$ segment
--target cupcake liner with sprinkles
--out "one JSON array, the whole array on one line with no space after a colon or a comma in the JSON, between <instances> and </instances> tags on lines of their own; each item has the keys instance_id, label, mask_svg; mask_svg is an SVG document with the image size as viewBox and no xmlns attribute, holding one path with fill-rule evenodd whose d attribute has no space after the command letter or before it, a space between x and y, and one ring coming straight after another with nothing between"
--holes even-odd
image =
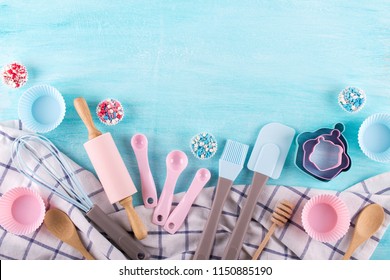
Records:
<instances>
[{"instance_id":1,"label":"cupcake liner with sprinkles","mask_svg":"<svg viewBox=\"0 0 390 280\"><path fill-rule=\"evenodd\" d=\"M358 88L349 86L351 87L347 87L339 93L338 100L338 102L342 109L350 113L355 113L359 111L364 107L366 100L366 95L364 91Z\"/></svg>"},{"instance_id":2,"label":"cupcake liner with sprinkles","mask_svg":"<svg viewBox=\"0 0 390 280\"><path fill-rule=\"evenodd\" d=\"M196 135L191 139L190 146L193 155L197 158L203 160L208 159L214 156L217 150L217 142L215 138L212 134L204 132L203 132Z\"/></svg>"},{"instance_id":3,"label":"cupcake liner with sprinkles","mask_svg":"<svg viewBox=\"0 0 390 280\"><path fill-rule=\"evenodd\" d=\"M96 113L99 119L103 124L108 125L115 125L117 124L123 119L124 115L124 111L122 106L120 102L117 100L110 98L104 100L99 103L96 109Z\"/></svg>"},{"instance_id":4,"label":"cupcake liner with sprinkles","mask_svg":"<svg viewBox=\"0 0 390 280\"><path fill-rule=\"evenodd\" d=\"M23 86L27 82L28 78L28 74L27 70L25 66L19 63L15 62L12 63L7 65L3 67L2 72L2 80L4 84L12 88L19 88Z\"/></svg>"}]
</instances>

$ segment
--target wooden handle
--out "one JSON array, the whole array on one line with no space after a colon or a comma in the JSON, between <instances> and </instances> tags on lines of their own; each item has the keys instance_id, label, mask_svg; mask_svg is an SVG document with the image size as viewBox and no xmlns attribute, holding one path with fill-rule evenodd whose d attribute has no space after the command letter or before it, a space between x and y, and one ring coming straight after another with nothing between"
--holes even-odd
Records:
<instances>
[{"instance_id":1,"label":"wooden handle","mask_svg":"<svg viewBox=\"0 0 390 280\"><path fill-rule=\"evenodd\" d=\"M353 253L355 249L356 248L352 248L350 247L345 254L342 259L343 260L349 260Z\"/></svg>"},{"instance_id":2,"label":"wooden handle","mask_svg":"<svg viewBox=\"0 0 390 280\"><path fill-rule=\"evenodd\" d=\"M95 260L95 258L88 252L84 246L82 246L78 248L75 248L79 250L78 251L84 256L86 260Z\"/></svg>"},{"instance_id":3,"label":"wooden handle","mask_svg":"<svg viewBox=\"0 0 390 280\"><path fill-rule=\"evenodd\" d=\"M258 248L252 258L252 260L257 260L263 250L267 244L270 238L273 234L276 228L276 224L274 223L273 223L264 239L263 240L260 244Z\"/></svg>"},{"instance_id":4,"label":"wooden handle","mask_svg":"<svg viewBox=\"0 0 390 280\"><path fill-rule=\"evenodd\" d=\"M103 134L95 127L95 126L87 103L85 99L81 97L77 97L79 98L74 99L74 105L77 112L80 117L85 125L88 131L88 136L89 140L93 139Z\"/></svg>"},{"instance_id":5,"label":"wooden handle","mask_svg":"<svg viewBox=\"0 0 390 280\"><path fill-rule=\"evenodd\" d=\"M88 251L83 244L75 228L73 229L72 235L68 240L60 239L62 240L66 243L70 245L76 249L88 260L95 260L95 259Z\"/></svg>"},{"instance_id":6,"label":"wooden handle","mask_svg":"<svg viewBox=\"0 0 390 280\"><path fill-rule=\"evenodd\" d=\"M352 255L357 248L365 241L365 240L364 236L363 238L358 235L354 235L350 244L342 259L343 260L349 260Z\"/></svg>"},{"instance_id":7,"label":"wooden handle","mask_svg":"<svg viewBox=\"0 0 390 280\"><path fill-rule=\"evenodd\" d=\"M135 237L139 240L146 238L148 233L146 228L134 208L132 202L132 197L130 196L118 202L122 205L125 209L129 219L130 224L133 230Z\"/></svg>"}]
</instances>

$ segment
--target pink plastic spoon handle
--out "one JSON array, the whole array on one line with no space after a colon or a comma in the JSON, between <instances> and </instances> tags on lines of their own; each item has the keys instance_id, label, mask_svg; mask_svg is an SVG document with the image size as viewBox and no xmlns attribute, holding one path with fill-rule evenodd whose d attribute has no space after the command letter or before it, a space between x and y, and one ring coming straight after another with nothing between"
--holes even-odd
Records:
<instances>
[{"instance_id":1,"label":"pink plastic spoon handle","mask_svg":"<svg viewBox=\"0 0 390 280\"><path fill-rule=\"evenodd\" d=\"M158 199L157 198L157 193L155 183L151 172L150 169L145 170L140 167L141 185L144 204L146 208L153 208L157 206Z\"/></svg>"},{"instance_id":2,"label":"pink plastic spoon handle","mask_svg":"<svg viewBox=\"0 0 390 280\"><path fill-rule=\"evenodd\" d=\"M168 171L166 180L161 194L157 205L154 211L152 221L154 224L163 226L165 223L169 215L172 203L173 198L173 194L176 183L180 174L181 173Z\"/></svg>"},{"instance_id":3,"label":"pink plastic spoon handle","mask_svg":"<svg viewBox=\"0 0 390 280\"><path fill-rule=\"evenodd\" d=\"M205 168L202 168L197 171L193 180L190 186L185 194L177 206L172 212L168 218L164 226L164 229L171 234L174 234L180 228L188 214L191 207L196 198L205 185L210 180L211 174L209 170ZM201 177L202 172L204 177L202 179Z\"/></svg>"},{"instance_id":4,"label":"pink plastic spoon handle","mask_svg":"<svg viewBox=\"0 0 390 280\"><path fill-rule=\"evenodd\" d=\"M140 175L143 201L146 208L153 208L157 206L157 194L155 182L152 175L149 164L148 157L148 145L146 137L140 134L137 134L133 136L131 143L136 157ZM136 146L133 140L138 136L145 137L144 147L140 148Z\"/></svg>"},{"instance_id":5,"label":"pink plastic spoon handle","mask_svg":"<svg viewBox=\"0 0 390 280\"><path fill-rule=\"evenodd\" d=\"M188 158L184 152L178 150L174 150L169 153L166 159L167 175L162 192L159 199L158 203L154 211L152 221L154 224L163 226L168 218L171 208L174 190L177 180L179 176L187 166L188 162Z\"/></svg>"}]
</instances>

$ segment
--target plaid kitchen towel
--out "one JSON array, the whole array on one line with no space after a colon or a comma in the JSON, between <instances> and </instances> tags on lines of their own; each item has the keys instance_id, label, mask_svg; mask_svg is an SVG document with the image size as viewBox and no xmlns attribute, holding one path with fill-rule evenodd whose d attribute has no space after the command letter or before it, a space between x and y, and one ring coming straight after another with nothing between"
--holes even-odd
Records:
<instances>
[{"instance_id":1,"label":"plaid kitchen towel","mask_svg":"<svg viewBox=\"0 0 390 280\"><path fill-rule=\"evenodd\" d=\"M124 255L117 249L100 233L87 221L82 212L75 207L53 194L48 190L42 187L39 187L27 179L17 171L11 157L11 150L13 142L16 138L30 132L22 131L22 124L18 121L0 122L0 193L1 197L6 191L19 186L35 188L40 194L44 200L47 208L52 207L60 209L68 214L78 229L81 239L93 256L98 259L126 259ZM0 226L0 259L80 259L83 257L70 246L62 242L55 237L42 225L38 230L29 235L19 236L14 235L6 231ZM103 209L107 214L116 211L106 197L99 181L95 178L93 174L81 168L70 160L71 164L89 197Z\"/></svg>"},{"instance_id":2,"label":"plaid kitchen towel","mask_svg":"<svg viewBox=\"0 0 390 280\"><path fill-rule=\"evenodd\" d=\"M245 238L239 259L250 259L265 236L271 225L271 216L276 205L280 201L286 199L295 205L292 218L285 226L277 229L262 253L259 259L278 260L297 259L312 260L338 260L342 258L351 240L357 217L361 209L372 203L379 203L385 209L385 220L379 230L353 254L352 259L369 259L383 236L390 222L390 172L370 178L351 187L341 192L299 187L277 186L265 186L256 207ZM189 215L180 230L172 236L159 227L150 224L150 237L144 241L151 249L154 256L163 259L191 259L196 249L212 204L215 188L204 188L192 207ZM323 243L312 239L305 233L300 219L303 206L313 196L326 193L338 195L347 204L351 217L351 226L345 237L334 243ZM245 202L247 191L251 187L247 185L234 186L224 207L210 259L220 259L224 251L241 209ZM146 209L139 209L144 216L150 218L152 213ZM183 194L179 193L174 197L174 206L178 203Z\"/></svg>"},{"instance_id":3,"label":"plaid kitchen towel","mask_svg":"<svg viewBox=\"0 0 390 280\"><path fill-rule=\"evenodd\" d=\"M279 186L265 186L258 202L246 236L240 259L250 259L271 225L271 217L274 207L280 200L287 199L295 205L292 218L283 228L277 228L259 259L341 259L350 241L358 212L368 204L377 203L385 208L385 220L378 232L354 252L353 259L369 259L380 241L387 228L390 221L390 171L365 180L341 192L329 191L299 187ZM77 227L84 243L94 256L99 259L124 259L123 254L109 243L107 239L92 227L80 211L76 208L45 190L31 183L16 171L10 158L10 151L13 139L25 133L19 122L0 123L0 194L15 186L26 186L36 188L46 200L47 206L59 208L68 213ZM165 232L162 227L151 224L153 210L140 206L135 208L147 226L149 234L147 238L141 241L150 252L152 259L192 259L208 217L214 195L215 187L210 187L202 190L191 208L187 218L180 229L173 235ZM303 206L311 197L325 193L337 194L347 205L351 216L351 226L345 237L334 243L321 243L310 238L304 231L300 218ZM72 248L53 237L42 225L36 232L25 236L15 236L0 228L0 259L82 259L81 255ZM239 214L250 185L234 186L224 207L212 253L211 259L220 259ZM114 207L109 203L100 184L93 174L71 162L91 200L98 205L115 220L131 232L125 212L120 208ZM184 193L174 195L173 208L177 205Z\"/></svg>"}]
</instances>

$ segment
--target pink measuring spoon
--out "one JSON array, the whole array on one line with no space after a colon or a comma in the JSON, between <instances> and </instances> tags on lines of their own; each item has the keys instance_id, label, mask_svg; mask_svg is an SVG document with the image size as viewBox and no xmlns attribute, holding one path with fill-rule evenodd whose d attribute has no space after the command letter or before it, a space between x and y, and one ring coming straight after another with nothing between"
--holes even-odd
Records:
<instances>
[{"instance_id":1,"label":"pink measuring spoon","mask_svg":"<svg viewBox=\"0 0 390 280\"><path fill-rule=\"evenodd\" d=\"M159 199L158 203L154 211L152 221L154 224L163 226L168 218L170 211L172 202L174 189L178 178L182 171L186 168L188 163L188 159L185 153L178 150L174 150L168 154L166 159L167 175L162 192Z\"/></svg>"},{"instance_id":2,"label":"pink measuring spoon","mask_svg":"<svg viewBox=\"0 0 390 280\"><path fill-rule=\"evenodd\" d=\"M187 191L177 206L172 212L168 218L164 226L164 229L171 234L173 234L180 228L189 212L192 205L198 195L203 188L210 179L211 178L211 174L209 170L205 168L202 168L197 171L191 184Z\"/></svg>"},{"instance_id":3,"label":"pink measuring spoon","mask_svg":"<svg viewBox=\"0 0 390 280\"><path fill-rule=\"evenodd\" d=\"M142 134L138 133L133 136L131 140L131 145L134 151L137 161L140 175L142 192L143 201L146 208L153 208L157 206L157 193L155 184L150 168L148 158L148 141L146 136Z\"/></svg>"}]
</instances>

